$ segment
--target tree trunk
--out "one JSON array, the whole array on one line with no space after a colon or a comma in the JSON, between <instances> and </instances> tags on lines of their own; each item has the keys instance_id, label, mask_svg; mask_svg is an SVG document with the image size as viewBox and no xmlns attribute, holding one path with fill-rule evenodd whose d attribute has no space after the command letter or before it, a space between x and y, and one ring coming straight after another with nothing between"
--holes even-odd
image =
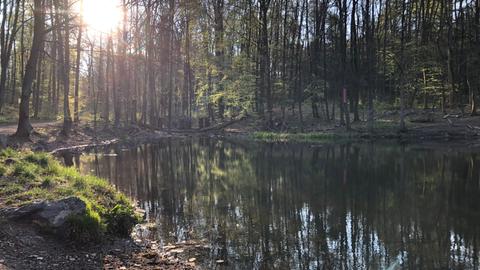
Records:
<instances>
[{"instance_id":1,"label":"tree trunk","mask_svg":"<svg viewBox=\"0 0 480 270\"><path fill-rule=\"evenodd\" d=\"M19 15L20 4L20 0L10 2L10 9L8 9L7 1L3 1L3 10L1 27L0 32L0 96L0 111L1 111L5 102L6 91L7 73L8 68L10 62L12 49L15 42L16 35ZM13 10L14 6L15 8L14 12ZM8 28L6 25L8 22ZM9 10L8 15L7 10ZM13 19L11 18L13 15ZM14 89L11 91L15 91Z\"/></svg>"},{"instance_id":2,"label":"tree trunk","mask_svg":"<svg viewBox=\"0 0 480 270\"><path fill-rule=\"evenodd\" d=\"M41 93L42 75L43 55L44 46L42 44L42 46L37 65L37 70L35 88L33 94L34 99L33 102L34 115L33 116L34 120L39 118L40 106Z\"/></svg>"},{"instance_id":3,"label":"tree trunk","mask_svg":"<svg viewBox=\"0 0 480 270\"><path fill-rule=\"evenodd\" d=\"M225 53L224 34L224 0L214 0L214 5L215 43L215 49L216 65L218 74L215 78L215 84L217 87L216 91L218 95L222 95L224 91L223 86L222 80L224 75L224 57ZM224 119L224 113L225 109L224 98L220 97L218 101L218 115L220 119Z\"/></svg>"},{"instance_id":4,"label":"tree trunk","mask_svg":"<svg viewBox=\"0 0 480 270\"><path fill-rule=\"evenodd\" d=\"M62 78L64 94L64 118L62 130L62 135L67 136L68 138L72 125L72 119L70 111L69 93L70 91L70 33L69 14L68 10L69 5L69 1L65 0L63 7L66 10L63 12L64 16L63 21L64 27L63 46L61 46L63 54L62 65ZM58 39L62 40L61 35Z\"/></svg>"},{"instance_id":5,"label":"tree trunk","mask_svg":"<svg viewBox=\"0 0 480 270\"><path fill-rule=\"evenodd\" d=\"M168 45L169 46L168 53L169 51L168 60L169 69L168 90L168 130L172 130L172 101L173 97L174 79L173 70L174 72L174 61L173 57L174 53L174 20L175 4L175 0L170 0L169 3L170 7L169 16L170 16L169 23L169 31L168 38L169 36Z\"/></svg>"},{"instance_id":6,"label":"tree trunk","mask_svg":"<svg viewBox=\"0 0 480 270\"><path fill-rule=\"evenodd\" d=\"M34 26L32 44L28 61L26 66L22 84L21 100L19 110L19 118L17 130L14 136L21 137L29 137L33 129L30 123L29 112L29 103L32 90L32 86L36 71L37 64L44 41L45 27L44 0L34 0Z\"/></svg>"},{"instance_id":7,"label":"tree trunk","mask_svg":"<svg viewBox=\"0 0 480 270\"><path fill-rule=\"evenodd\" d=\"M400 52L400 81L399 85L400 89L400 107L401 105L400 112L400 123L399 127L400 131L404 131L406 129L405 122L405 93L403 84L404 64L404 58L405 36L405 13L406 5L405 0L402 5L401 22L401 42L400 47L401 45Z\"/></svg>"},{"instance_id":8,"label":"tree trunk","mask_svg":"<svg viewBox=\"0 0 480 270\"><path fill-rule=\"evenodd\" d=\"M81 47L83 28L83 23L82 16L78 16L80 17L78 33L77 39L76 50L76 63L75 78L74 99L74 120L77 124L80 120L79 119L79 98L80 76L80 66L81 52L82 48ZM83 11L83 0L80 0L80 12L82 15Z\"/></svg>"},{"instance_id":9,"label":"tree trunk","mask_svg":"<svg viewBox=\"0 0 480 270\"><path fill-rule=\"evenodd\" d=\"M372 78L371 73L373 72L372 68L373 56L373 35L372 28L373 22L370 21L370 0L366 0L365 15L365 22L366 48L366 52L367 60L366 58L367 78L366 77L367 85L367 103L368 108L367 123L367 128L369 132L373 132L374 126L374 112L373 103Z\"/></svg>"}]
</instances>

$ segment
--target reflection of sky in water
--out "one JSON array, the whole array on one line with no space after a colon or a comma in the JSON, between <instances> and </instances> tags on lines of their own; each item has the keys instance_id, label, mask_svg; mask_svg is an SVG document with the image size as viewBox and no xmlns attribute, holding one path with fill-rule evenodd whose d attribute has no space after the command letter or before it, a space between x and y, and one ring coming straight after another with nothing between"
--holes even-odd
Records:
<instances>
[{"instance_id":1,"label":"reflection of sky in water","mask_svg":"<svg viewBox=\"0 0 480 270\"><path fill-rule=\"evenodd\" d=\"M450 239L451 251L452 260L455 261L462 262L466 265L473 265L474 263L473 259L472 258L475 254L471 254L476 248L470 245L468 245L468 247L463 238L451 230L450 233ZM476 264L478 268L478 255L480 254L477 254L477 260Z\"/></svg>"},{"instance_id":2,"label":"reflection of sky in water","mask_svg":"<svg viewBox=\"0 0 480 270\"><path fill-rule=\"evenodd\" d=\"M113 148L101 155L85 155L81 157L81 171L92 171L109 179L125 192L138 199L140 206L146 210L149 218L157 222L159 239L162 244L202 237L214 245L209 255L214 259L225 259L230 262L229 267L235 269L318 269L342 268L347 269L429 269L436 268L453 269L478 268L480 235L479 221L480 189L480 161L474 153L422 150L386 145L341 145L312 148L308 146L297 146L242 143L238 145L211 140L201 141L193 140L179 141L173 140L128 151Z\"/></svg>"}]
</instances>

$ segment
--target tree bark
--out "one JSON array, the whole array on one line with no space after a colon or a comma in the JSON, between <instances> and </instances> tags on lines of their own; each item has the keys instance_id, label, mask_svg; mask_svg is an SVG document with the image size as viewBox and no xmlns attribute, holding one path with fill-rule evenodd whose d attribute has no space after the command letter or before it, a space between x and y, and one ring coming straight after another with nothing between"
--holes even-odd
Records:
<instances>
[{"instance_id":1,"label":"tree bark","mask_svg":"<svg viewBox=\"0 0 480 270\"><path fill-rule=\"evenodd\" d=\"M79 16L80 18L78 30L77 42L76 47L76 63L75 78L74 99L74 120L77 124L80 121L79 116L79 98L80 76L80 62L82 49L81 46L83 30L83 21L82 16ZM82 15L83 11L83 0L80 0L80 12Z\"/></svg>"},{"instance_id":2,"label":"tree bark","mask_svg":"<svg viewBox=\"0 0 480 270\"><path fill-rule=\"evenodd\" d=\"M4 1L3 6L3 10L1 27L0 32L0 96L0 111L1 111L5 102L6 91L7 73L8 67L10 62L12 49L15 42L18 23L19 14L20 6L20 0L16 0L11 2L9 12L7 12L8 8L7 1ZM8 21L8 28L6 25ZM12 9L15 7L15 10Z\"/></svg>"},{"instance_id":3,"label":"tree bark","mask_svg":"<svg viewBox=\"0 0 480 270\"><path fill-rule=\"evenodd\" d=\"M65 9L63 13L64 27L63 46L60 46L63 52L62 67L62 76L64 95L64 108L63 112L64 114L64 118L62 130L62 135L69 136L72 125L72 119L70 111L69 93L70 91L70 35L69 14L68 10L69 4L69 0L64 0L63 8ZM62 40L61 35L58 39Z\"/></svg>"},{"instance_id":4,"label":"tree bark","mask_svg":"<svg viewBox=\"0 0 480 270\"><path fill-rule=\"evenodd\" d=\"M21 137L29 137L33 129L30 122L29 111L29 103L32 90L32 86L36 73L37 64L44 41L45 31L45 17L44 0L34 0L34 27L32 44L28 61L26 66L22 84L21 100L19 110L19 118L17 130L14 136Z\"/></svg>"}]
</instances>

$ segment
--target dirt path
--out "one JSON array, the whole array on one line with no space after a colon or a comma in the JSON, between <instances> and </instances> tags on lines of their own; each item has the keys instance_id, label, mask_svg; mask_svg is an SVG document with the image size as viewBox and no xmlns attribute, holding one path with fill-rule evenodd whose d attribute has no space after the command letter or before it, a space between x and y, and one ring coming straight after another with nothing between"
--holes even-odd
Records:
<instances>
[{"instance_id":1,"label":"dirt path","mask_svg":"<svg viewBox=\"0 0 480 270\"><path fill-rule=\"evenodd\" d=\"M83 122L73 126L68 137L65 136L61 133L62 129L62 121L39 121L32 124L34 131L28 139L22 138L18 138L10 136L16 132L16 125L12 124L0 125L0 146L7 147L12 147L18 149L30 149L35 151L56 152L61 149L71 149L77 151L81 151L89 147L102 146L122 141L126 143L130 143L170 136L164 132L147 129L134 125L117 128L113 128L109 126L99 125L95 130L92 123Z\"/></svg>"},{"instance_id":2,"label":"dirt path","mask_svg":"<svg viewBox=\"0 0 480 270\"><path fill-rule=\"evenodd\" d=\"M32 125L34 129L38 129L55 128L57 127L62 123L58 121L41 121L37 122L32 122ZM11 135L15 133L17 128L17 124L2 124L4 125L0 125L0 134L3 135Z\"/></svg>"}]
</instances>

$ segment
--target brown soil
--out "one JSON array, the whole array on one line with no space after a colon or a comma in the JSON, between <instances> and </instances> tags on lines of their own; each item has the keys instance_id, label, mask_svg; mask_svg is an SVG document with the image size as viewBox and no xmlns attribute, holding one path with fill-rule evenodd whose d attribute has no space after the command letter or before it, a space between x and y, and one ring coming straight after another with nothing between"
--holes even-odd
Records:
<instances>
[{"instance_id":1,"label":"brown soil","mask_svg":"<svg viewBox=\"0 0 480 270\"><path fill-rule=\"evenodd\" d=\"M93 127L89 124L84 123L74 127L68 137L61 135L62 122L40 122L33 124L34 131L29 139L20 139L12 136L16 130L16 125L10 125L0 126L0 139L4 145L20 149L31 149L37 151L56 152L64 149L68 149L80 151L84 150L85 148L110 144L120 141L132 141L136 142L158 138L171 136L165 132L156 131L152 129L138 127L133 125L114 129L110 128L100 127L95 131Z\"/></svg>"},{"instance_id":2,"label":"brown soil","mask_svg":"<svg viewBox=\"0 0 480 270\"><path fill-rule=\"evenodd\" d=\"M40 269L145 269L162 269L166 270L181 269L189 270L196 269L196 259L186 258L179 254L159 249L154 246L137 245L132 239L109 239L99 244L77 245L56 239L51 236L38 232L33 226L26 224L0 221L0 270L9 269L35 270Z\"/></svg>"}]
</instances>

